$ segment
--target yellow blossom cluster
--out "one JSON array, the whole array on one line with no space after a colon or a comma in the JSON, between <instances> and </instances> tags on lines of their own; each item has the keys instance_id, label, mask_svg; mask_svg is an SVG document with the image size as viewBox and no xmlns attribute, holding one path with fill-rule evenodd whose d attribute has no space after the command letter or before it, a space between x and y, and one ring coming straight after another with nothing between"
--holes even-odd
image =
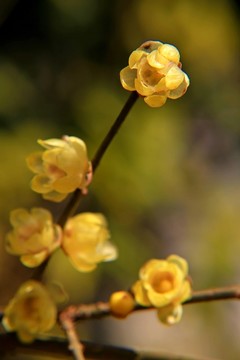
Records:
<instances>
[{"instance_id":1,"label":"yellow blossom cluster","mask_svg":"<svg viewBox=\"0 0 240 360\"><path fill-rule=\"evenodd\" d=\"M49 200L57 202L64 200L69 193L71 193L77 189L80 189L84 191L91 181L91 164L88 160L86 146L82 140L76 137L70 136L65 136L61 139L57 139L39 140L38 143L46 150L30 154L27 159L27 164L30 169L35 175L32 180L31 185L32 189L36 192L42 194L43 198Z\"/></svg>"},{"instance_id":2,"label":"yellow blossom cluster","mask_svg":"<svg viewBox=\"0 0 240 360\"><path fill-rule=\"evenodd\" d=\"M73 265L78 271L87 272L94 270L99 262L114 260L117 256L117 252L116 247L109 242L110 235L105 217L101 214L89 213L82 213L73 217L68 219L63 229L58 225L54 224L52 218L51 214L48 210L41 208L34 208L29 211L20 208L12 211L10 215L10 221L13 228L6 236L6 248L7 252L13 255L20 256L20 260L25 266L32 267L37 267L51 255L55 250L61 246L64 252L69 258Z\"/></svg>"},{"instance_id":3,"label":"yellow blossom cluster","mask_svg":"<svg viewBox=\"0 0 240 360\"><path fill-rule=\"evenodd\" d=\"M68 219L63 229L58 225L54 224L50 212L41 208L34 208L28 212L26 209L17 209L11 212L10 218L13 228L6 236L6 249L10 254L20 256L20 260L25 266L32 267L38 266L50 256L55 250L61 246L64 252L69 258L73 265L78 271L85 272L89 272L95 269L99 262L114 260L117 256L117 251L114 245L109 242L110 235L105 217L101 214L87 213L83 213ZM51 329L55 324L57 311L53 299L42 284L34 280L30 280L22 285L7 306L4 312L3 324L7 331L16 331L20 340L24 342L31 342L41 334Z\"/></svg>"},{"instance_id":4,"label":"yellow blossom cluster","mask_svg":"<svg viewBox=\"0 0 240 360\"><path fill-rule=\"evenodd\" d=\"M135 91L144 97L144 101L151 107L159 107L163 106L168 98L172 99L176 99L184 95L189 85L189 77L181 70L180 55L178 49L172 45L168 44L164 44L158 41L148 41L144 43L137 49L132 52L129 58L129 65L120 71L120 76L121 84L126 90Z\"/></svg>"},{"instance_id":5,"label":"yellow blossom cluster","mask_svg":"<svg viewBox=\"0 0 240 360\"><path fill-rule=\"evenodd\" d=\"M106 219L102 214L86 212L67 219L66 223L62 227L54 223L51 213L43 208L33 208L29 211L21 208L12 211L10 215L10 222L13 228L6 235L6 249L8 253L20 257L20 261L26 266L33 268L43 263L56 249L61 248L76 269L82 272L91 272L101 262L114 260L117 256L117 248L109 242L110 235ZM139 278L129 292L121 291L112 294L109 302L111 311L115 316L123 318L133 311L138 305L157 308L159 320L167 324L173 324L180 320L182 313L182 303L191 296L191 288L188 276L188 266L186 261L179 256L171 255L165 260L152 259L140 269ZM27 159L27 165L34 174L30 187L36 192L42 195L44 199L56 202L62 201L71 193L78 189L86 194L88 186L92 179L92 167L88 157L85 143L79 138L72 136L65 136L61 139L38 140L44 150L30 154ZM166 102L167 98L176 99L182 96L186 91L189 84L188 76L181 70L180 55L178 51L174 46L156 41L148 41L142 45L129 56L129 65L121 71L120 76L122 85L125 89L139 93L150 107L160 107ZM29 280L21 285L17 292L5 308L2 322L7 331L16 331L20 340L26 343L32 342L36 338L52 329L56 322L57 316L57 309L52 296L42 284L35 280Z\"/></svg>"},{"instance_id":6,"label":"yellow blossom cluster","mask_svg":"<svg viewBox=\"0 0 240 360\"><path fill-rule=\"evenodd\" d=\"M47 290L42 284L34 280L29 280L21 285L17 292L4 311L3 324L7 331L16 331L19 338L22 342L27 343L31 342L40 335L52 329L56 322L57 312L55 304Z\"/></svg>"}]
</instances>

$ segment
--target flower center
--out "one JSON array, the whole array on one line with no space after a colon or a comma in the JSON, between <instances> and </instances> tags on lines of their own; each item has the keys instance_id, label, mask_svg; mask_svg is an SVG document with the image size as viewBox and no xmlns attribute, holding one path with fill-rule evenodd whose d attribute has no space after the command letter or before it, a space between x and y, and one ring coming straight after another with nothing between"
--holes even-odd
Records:
<instances>
[{"instance_id":1,"label":"flower center","mask_svg":"<svg viewBox=\"0 0 240 360\"><path fill-rule=\"evenodd\" d=\"M154 274L151 281L152 288L158 293L165 293L171 291L173 288L173 277L171 273L167 272L158 272Z\"/></svg>"},{"instance_id":2,"label":"flower center","mask_svg":"<svg viewBox=\"0 0 240 360\"><path fill-rule=\"evenodd\" d=\"M147 86L151 86L153 87L157 85L163 76L163 75L154 68L148 64L146 57L140 61L140 63L138 69L138 74L137 76L140 82L141 82Z\"/></svg>"},{"instance_id":3,"label":"flower center","mask_svg":"<svg viewBox=\"0 0 240 360\"><path fill-rule=\"evenodd\" d=\"M147 68L142 71L143 80L147 85L154 86L158 84L162 77L163 76L156 71L157 70L153 70L151 68Z\"/></svg>"},{"instance_id":4,"label":"flower center","mask_svg":"<svg viewBox=\"0 0 240 360\"><path fill-rule=\"evenodd\" d=\"M18 228L18 236L20 240L26 241L33 235L41 232L42 229L40 224L35 220L33 219L29 219L27 224L24 225Z\"/></svg>"},{"instance_id":5,"label":"flower center","mask_svg":"<svg viewBox=\"0 0 240 360\"><path fill-rule=\"evenodd\" d=\"M55 165L51 164L47 164L47 175L53 179L55 180L61 178L65 176L66 174L65 172Z\"/></svg>"},{"instance_id":6,"label":"flower center","mask_svg":"<svg viewBox=\"0 0 240 360\"><path fill-rule=\"evenodd\" d=\"M31 297L26 298L22 304L22 309L21 307L22 315L23 319L27 319L38 322L40 321L39 306L39 300L38 298L34 296L29 296Z\"/></svg>"}]
</instances>

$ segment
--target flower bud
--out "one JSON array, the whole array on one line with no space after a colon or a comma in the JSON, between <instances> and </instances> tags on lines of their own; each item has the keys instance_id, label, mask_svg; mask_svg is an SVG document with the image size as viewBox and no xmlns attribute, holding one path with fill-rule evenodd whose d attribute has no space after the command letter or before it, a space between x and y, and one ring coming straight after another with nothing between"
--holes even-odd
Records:
<instances>
[{"instance_id":1,"label":"flower bud","mask_svg":"<svg viewBox=\"0 0 240 360\"><path fill-rule=\"evenodd\" d=\"M180 56L179 51L172 45L162 43L158 41L148 41L132 52L129 58L129 65L120 71L120 80L122 85L126 90L133 91L137 91L140 95L144 97L144 101L151 107L159 107L164 105L167 99L167 98L176 99L184 95L189 85L189 78L181 69Z\"/></svg>"},{"instance_id":2,"label":"flower bud","mask_svg":"<svg viewBox=\"0 0 240 360\"><path fill-rule=\"evenodd\" d=\"M109 301L111 311L113 315L120 318L124 318L130 313L131 313L135 306L135 301L133 297L129 292L123 291L119 291L112 294Z\"/></svg>"}]
</instances>

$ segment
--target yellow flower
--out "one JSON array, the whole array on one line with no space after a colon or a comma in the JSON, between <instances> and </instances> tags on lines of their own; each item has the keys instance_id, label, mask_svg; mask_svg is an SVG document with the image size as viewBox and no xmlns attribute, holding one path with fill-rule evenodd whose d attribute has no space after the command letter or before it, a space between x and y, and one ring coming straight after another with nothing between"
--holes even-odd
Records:
<instances>
[{"instance_id":1,"label":"yellow flower","mask_svg":"<svg viewBox=\"0 0 240 360\"><path fill-rule=\"evenodd\" d=\"M186 261L182 258L176 255L171 255L165 260L152 259L145 264L140 270L140 279L133 285L132 290L135 296L137 303L144 306L155 306L158 310L158 317L164 322L170 324L180 320L181 314L181 303L191 296L191 288L190 283L187 277L188 275L188 266Z\"/></svg>"},{"instance_id":2,"label":"yellow flower","mask_svg":"<svg viewBox=\"0 0 240 360\"><path fill-rule=\"evenodd\" d=\"M60 226L53 224L51 213L47 210L42 208L34 208L29 212L24 209L20 208L13 210L10 214L10 221L13 228L6 236L6 249L8 253L19 256L22 263L26 266L31 267L35 267L41 264L56 248L60 246L62 236L62 232Z\"/></svg>"},{"instance_id":3,"label":"yellow flower","mask_svg":"<svg viewBox=\"0 0 240 360\"><path fill-rule=\"evenodd\" d=\"M109 301L110 309L113 315L120 318L124 318L130 313L131 313L135 306L135 301L133 297L129 292L123 291L119 291L112 294Z\"/></svg>"},{"instance_id":4,"label":"yellow flower","mask_svg":"<svg viewBox=\"0 0 240 360\"><path fill-rule=\"evenodd\" d=\"M84 272L88 272L94 270L99 262L114 260L117 256L117 250L108 240L110 236L107 226L106 220L104 216L100 214L90 213L82 213L68 220L65 226L63 236L62 248L69 257L74 267L78 270Z\"/></svg>"},{"instance_id":5,"label":"yellow flower","mask_svg":"<svg viewBox=\"0 0 240 360\"><path fill-rule=\"evenodd\" d=\"M88 160L86 146L80 138L65 136L61 139L38 140L38 143L46 149L44 151L33 153L26 159L28 167L36 174L33 178L31 184L32 189L38 193L42 194L44 199L59 202L66 198L68 194L78 189L84 190L89 184L91 180L91 165Z\"/></svg>"},{"instance_id":6,"label":"yellow flower","mask_svg":"<svg viewBox=\"0 0 240 360\"><path fill-rule=\"evenodd\" d=\"M54 326L56 321L57 311L56 306L45 288L42 284L36 281L30 280L22 284L13 298L9 303L4 311L3 324L7 331L16 331L18 336L21 341L27 343L31 342L42 333L49 331Z\"/></svg>"},{"instance_id":7,"label":"yellow flower","mask_svg":"<svg viewBox=\"0 0 240 360\"><path fill-rule=\"evenodd\" d=\"M137 91L140 95L144 97L144 101L151 107L159 107L165 104L167 98L176 99L184 95L190 83L187 75L181 70L180 55L176 47L172 45L162 43L158 41L147 41L141 45L138 49L132 52L129 58L129 66L128 66L121 70L120 75L121 84L126 90L133 91Z\"/></svg>"}]
</instances>

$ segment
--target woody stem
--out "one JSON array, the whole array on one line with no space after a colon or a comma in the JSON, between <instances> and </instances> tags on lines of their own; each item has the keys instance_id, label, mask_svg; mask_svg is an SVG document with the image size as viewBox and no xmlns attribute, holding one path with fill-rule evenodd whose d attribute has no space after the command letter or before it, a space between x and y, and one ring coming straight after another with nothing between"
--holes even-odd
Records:
<instances>
[{"instance_id":1,"label":"woody stem","mask_svg":"<svg viewBox=\"0 0 240 360\"><path fill-rule=\"evenodd\" d=\"M130 111L138 98L138 93L134 91L130 95L127 101L110 129L104 138L97 150L92 160L92 170L94 174L99 165L106 151L121 127L127 116ZM63 226L69 217L73 215L76 211L79 205L81 198L83 195L82 191L78 188L73 194L70 200L59 219L58 224Z\"/></svg>"}]
</instances>

